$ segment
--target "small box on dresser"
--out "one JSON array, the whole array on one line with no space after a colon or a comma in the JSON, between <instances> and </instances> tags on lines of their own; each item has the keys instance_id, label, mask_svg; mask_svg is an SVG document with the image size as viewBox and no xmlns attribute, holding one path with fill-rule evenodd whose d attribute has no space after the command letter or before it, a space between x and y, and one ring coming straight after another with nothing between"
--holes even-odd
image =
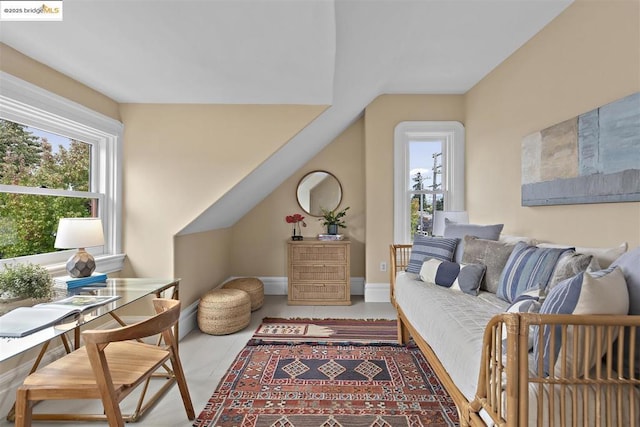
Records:
<instances>
[{"instance_id":1,"label":"small box on dresser","mask_svg":"<svg viewBox=\"0 0 640 427\"><path fill-rule=\"evenodd\" d=\"M303 241L288 241L288 304L293 305L350 305L350 244L348 240L335 241L303 240Z\"/></svg>"}]
</instances>

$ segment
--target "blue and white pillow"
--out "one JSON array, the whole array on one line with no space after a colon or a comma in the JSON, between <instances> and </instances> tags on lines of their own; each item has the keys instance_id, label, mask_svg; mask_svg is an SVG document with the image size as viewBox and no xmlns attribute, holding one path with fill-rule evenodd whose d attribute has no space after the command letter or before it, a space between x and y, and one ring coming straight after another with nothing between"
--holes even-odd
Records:
<instances>
[{"instance_id":1,"label":"blue and white pillow","mask_svg":"<svg viewBox=\"0 0 640 427\"><path fill-rule=\"evenodd\" d=\"M539 248L535 246L530 246L523 242L518 242L514 248L501 274L497 292L497 296L508 302L512 302L516 299L518 295L530 289L537 287L545 288L550 278L561 255L573 248Z\"/></svg>"},{"instance_id":2,"label":"blue and white pillow","mask_svg":"<svg viewBox=\"0 0 640 427\"><path fill-rule=\"evenodd\" d=\"M433 283L437 285L463 292L470 295L477 296L486 268L483 264L460 264L449 261L443 261L432 258L425 261L422 266L419 275L422 281Z\"/></svg>"},{"instance_id":3,"label":"blue and white pillow","mask_svg":"<svg viewBox=\"0 0 640 427\"><path fill-rule=\"evenodd\" d=\"M458 243L459 239L455 238L444 238L415 235L414 240L408 265L406 271L412 273L419 274L420 270L425 259L430 258L434 258L446 261L451 261Z\"/></svg>"},{"instance_id":4,"label":"blue and white pillow","mask_svg":"<svg viewBox=\"0 0 640 427\"><path fill-rule=\"evenodd\" d=\"M611 264L612 267L620 267L625 277L629 294L629 315L640 315L640 245L620 257ZM624 338L624 354L629 356L631 344L631 334L628 328ZM635 354L635 377L640 379L640 350L636 349ZM624 362L624 375L630 376L630 366L631 358L628 356L623 358ZM636 328L636 346L640 346L640 328ZM618 346L614 346L614 355L618 353Z\"/></svg>"},{"instance_id":5,"label":"blue and white pillow","mask_svg":"<svg viewBox=\"0 0 640 427\"><path fill-rule=\"evenodd\" d=\"M600 314L623 315L628 313L629 307L629 295L624 275L620 268L612 267L608 269L595 272L583 272L560 283L549 292L540 309L540 314ZM562 342L562 326L542 326L534 328L534 354L536 359L535 366L539 366L539 359L543 357L543 367L545 376L553 372L559 375L562 362L559 358ZM574 364L577 373L584 372L584 333L574 334L574 327L567 327L566 372L573 372ZM591 339L590 364L586 369L591 369L597 361L601 359L606 351L607 339L603 337L600 341L602 344L601 348L596 348L596 338L594 332ZM553 347L554 354L551 354L551 328L555 328L555 341ZM577 340L578 354L573 354L574 340ZM542 334L542 346L541 348L539 334ZM556 362L551 366L552 358Z\"/></svg>"},{"instance_id":6,"label":"blue and white pillow","mask_svg":"<svg viewBox=\"0 0 640 427\"><path fill-rule=\"evenodd\" d=\"M507 313L539 313L543 301L545 297L545 292L543 288L537 287L524 292L519 295L510 306L506 310ZM503 345L503 351L506 351L507 341L506 343L507 335L506 327L504 324L502 329ZM533 347L533 331L530 329L528 337L528 348L530 351Z\"/></svg>"}]
</instances>

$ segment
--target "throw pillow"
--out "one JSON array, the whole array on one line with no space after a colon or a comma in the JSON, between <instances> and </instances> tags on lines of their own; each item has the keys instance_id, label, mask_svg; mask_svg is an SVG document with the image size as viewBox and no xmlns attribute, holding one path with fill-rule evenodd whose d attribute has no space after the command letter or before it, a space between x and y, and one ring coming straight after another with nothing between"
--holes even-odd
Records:
<instances>
[{"instance_id":1,"label":"throw pillow","mask_svg":"<svg viewBox=\"0 0 640 427\"><path fill-rule=\"evenodd\" d=\"M593 272L601 269L592 255L589 255L577 253L573 250L569 250L561 255L560 259L558 261L547 286L547 292L560 282L577 274L586 271L589 266Z\"/></svg>"},{"instance_id":2,"label":"throw pillow","mask_svg":"<svg viewBox=\"0 0 640 427\"><path fill-rule=\"evenodd\" d=\"M434 258L447 261L451 261L457 244L459 239L455 238L444 238L415 235L408 265L406 271L412 273L419 274L421 268L423 263L426 258Z\"/></svg>"},{"instance_id":3,"label":"throw pillow","mask_svg":"<svg viewBox=\"0 0 640 427\"><path fill-rule=\"evenodd\" d=\"M433 283L437 285L463 292L470 295L477 296L479 292L480 284L485 272L485 266L481 264L460 264L449 261L443 261L431 258L425 261L422 266L419 274L422 281Z\"/></svg>"},{"instance_id":4,"label":"throw pillow","mask_svg":"<svg viewBox=\"0 0 640 427\"><path fill-rule=\"evenodd\" d=\"M628 244L624 242L619 245L614 247L596 248L598 247L575 247L572 245L568 245L548 243L540 243L536 246L543 248L574 248L576 252L594 256L598 262L599 266L604 269L609 267L611 263L625 253L628 248Z\"/></svg>"},{"instance_id":5,"label":"throw pillow","mask_svg":"<svg viewBox=\"0 0 640 427\"><path fill-rule=\"evenodd\" d=\"M640 246L626 253L613 262L612 267L619 267L623 272L626 282L629 295L629 315L640 315ZM640 349L636 347L635 352L635 377L640 378ZM626 333L624 339L624 354L629 356L630 346L630 334ZM630 358L628 356L624 358L624 373L628 379L630 366ZM640 328L636 328L636 346L640 346ZM614 346L614 351L616 355L618 346Z\"/></svg>"},{"instance_id":6,"label":"throw pillow","mask_svg":"<svg viewBox=\"0 0 640 427\"><path fill-rule=\"evenodd\" d=\"M486 270L484 278L481 284L481 289L486 290L495 294L497 292L500 276L509 257L515 245L492 240L480 239L476 237L468 235L464 237L465 244L462 262L466 264L482 264L486 266Z\"/></svg>"},{"instance_id":7,"label":"throw pillow","mask_svg":"<svg viewBox=\"0 0 640 427\"><path fill-rule=\"evenodd\" d=\"M624 276L620 268L613 267L606 270L581 273L560 283L549 292L540 309L540 314L627 314L629 307L629 297ZM577 327L569 326L566 332L566 372L573 372L573 368L579 373L589 370L600 360L606 351L607 343L606 337L602 336L598 338L596 333L592 330L590 342L586 343L584 329L578 334ZM539 359L543 357L543 367L545 376L555 371L560 376L562 363L558 356L561 350L563 330L561 326L534 327L534 355L536 359L535 366L539 366ZM589 366L584 366L585 344L589 344ZM555 328L555 343L551 343L551 328ZM577 354L573 354L573 348L579 349ZM601 343L601 348L596 348L597 341ZM541 343L539 334L543 334Z\"/></svg>"},{"instance_id":8,"label":"throw pillow","mask_svg":"<svg viewBox=\"0 0 640 427\"><path fill-rule=\"evenodd\" d=\"M545 292L542 288L538 287L527 291L519 295L510 306L506 310L507 313L538 313L540 309L545 296ZM502 345L503 351L506 351L507 341L507 333L506 326L503 325L502 329L503 343ZM533 333L531 329L528 336L528 348L530 351L533 347Z\"/></svg>"},{"instance_id":9,"label":"throw pillow","mask_svg":"<svg viewBox=\"0 0 640 427\"><path fill-rule=\"evenodd\" d=\"M467 235L489 240L498 240L504 224L487 225L465 224L457 223L446 218L445 218L444 238L459 238L461 240L456 249L453 260L458 263L462 262L464 247L464 237Z\"/></svg>"},{"instance_id":10,"label":"throw pillow","mask_svg":"<svg viewBox=\"0 0 640 427\"><path fill-rule=\"evenodd\" d=\"M571 249L553 248L539 248L535 246L530 246L523 242L519 242L513 250L501 274L498 289L497 296L508 302L513 302L520 293L538 286L545 289L558 260L562 254Z\"/></svg>"}]
</instances>

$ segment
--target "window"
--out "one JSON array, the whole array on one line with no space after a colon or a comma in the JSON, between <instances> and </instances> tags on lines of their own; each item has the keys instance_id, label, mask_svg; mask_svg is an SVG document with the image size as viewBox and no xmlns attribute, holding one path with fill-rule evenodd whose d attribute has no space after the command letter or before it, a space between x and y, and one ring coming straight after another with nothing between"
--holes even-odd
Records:
<instances>
[{"instance_id":1,"label":"window","mask_svg":"<svg viewBox=\"0 0 640 427\"><path fill-rule=\"evenodd\" d=\"M62 264L75 250L55 251L53 245L59 217L100 217L106 234L104 247L87 248L96 258L100 272L119 271L123 260L120 244L121 214L120 165L122 124L5 73L0 73L2 84L0 88L0 232L0 263L28 261L51 266L52 273L64 272Z\"/></svg>"},{"instance_id":2,"label":"window","mask_svg":"<svg viewBox=\"0 0 640 427\"><path fill-rule=\"evenodd\" d=\"M395 176L394 193L394 241L407 243L411 242L416 234L431 234L433 222L433 211L438 210L456 211L464 210L464 127L458 122L428 122L402 122L396 126L394 140L394 172Z\"/></svg>"}]
</instances>

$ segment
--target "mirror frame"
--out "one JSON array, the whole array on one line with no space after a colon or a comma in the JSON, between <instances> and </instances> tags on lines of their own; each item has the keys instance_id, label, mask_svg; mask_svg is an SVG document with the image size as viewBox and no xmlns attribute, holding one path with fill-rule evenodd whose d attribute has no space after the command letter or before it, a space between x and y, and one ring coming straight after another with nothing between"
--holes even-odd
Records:
<instances>
[{"instance_id":1,"label":"mirror frame","mask_svg":"<svg viewBox=\"0 0 640 427\"><path fill-rule=\"evenodd\" d=\"M323 213L315 214L308 211L312 208L308 210L302 205L299 194L301 185L304 181L312 175L316 173L321 173L325 174L334 179L337 184L339 192L338 200L335 206L329 210L334 210L338 208L342 202L343 196L343 191L341 183L334 174L325 170L313 170L306 173L299 181L296 187L296 199L298 204L303 211L308 215L315 217L321 217Z\"/></svg>"}]
</instances>

